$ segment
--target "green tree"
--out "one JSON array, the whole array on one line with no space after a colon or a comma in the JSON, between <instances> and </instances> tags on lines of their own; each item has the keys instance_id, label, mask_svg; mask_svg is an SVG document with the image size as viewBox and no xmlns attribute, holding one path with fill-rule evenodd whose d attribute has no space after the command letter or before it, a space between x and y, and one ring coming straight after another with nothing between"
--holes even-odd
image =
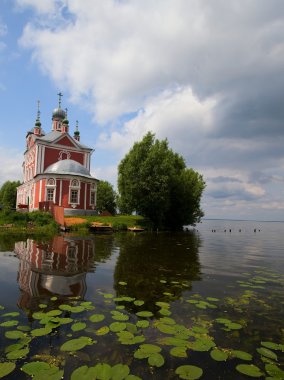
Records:
<instances>
[{"instance_id":1,"label":"green tree","mask_svg":"<svg viewBox=\"0 0 284 380\"><path fill-rule=\"evenodd\" d=\"M17 207L16 206L16 201L17 187L21 184L20 181L6 181L2 186L0 190L0 204L5 208L9 208L9 209Z\"/></svg>"},{"instance_id":2,"label":"green tree","mask_svg":"<svg viewBox=\"0 0 284 380\"><path fill-rule=\"evenodd\" d=\"M116 213L116 193L113 188L113 187L109 182L105 181L101 181L98 183L97 190L97 209L99 212L106 211L106 209L109 213L114 214Z\"/></svg>"},{"instance_id":3,"label":"green tree","mask_svg":"<svg viewBox=\"0 0 284 380\"><path fill-rule=\"evenodd\" d=\"M167 140L160 141L155 139L155 135L149 132L142 140L141 142L135 143L130 151L119 164L118 171L119 206L121 211L129 213L135 211L151 220L153 224L154 228L161 228L180 229L184 225L197 223L204 214L200 207L200 202L205 183L202 176L193 170L186 167L183 157L169 149Z\"/></svg>"}]
</instances>

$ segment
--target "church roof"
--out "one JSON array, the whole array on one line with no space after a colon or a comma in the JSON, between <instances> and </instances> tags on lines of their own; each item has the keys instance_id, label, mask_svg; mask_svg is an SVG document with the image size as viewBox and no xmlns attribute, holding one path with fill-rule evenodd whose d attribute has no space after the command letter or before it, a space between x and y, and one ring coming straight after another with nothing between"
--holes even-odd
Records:
<instances>
[{"instance_id":1,"label":"church roof","mask_svg":"<svg viewBox=\"0 0 284 380\"><path fill-rule=\"evenodd\" d=\"M56 140L57 138L62 137L62 132L58 131L51 131L43 136L37 137L35 138L45 142L52 142ZM84 145L78 141L73 139L72 137L72 140L74 140L75 144L79 146L78 147L85 149L89 149L91 150L93 149L89 147L85 145Z\"/></svg>"},{"instance_id":2,"label":"church roof","mask_svg":"<svg viewBox=\"0 0 284 380\"><path fill-rule=\"evenodd\" d=\"M73 160L69 159L64 159L66 160L61 160L49 166L44 172L44 173L49 174L62 174L75 175L85 177L92 179L95 179L91 175L88 169L79 163Z\"/></svg>"}]
</instances>

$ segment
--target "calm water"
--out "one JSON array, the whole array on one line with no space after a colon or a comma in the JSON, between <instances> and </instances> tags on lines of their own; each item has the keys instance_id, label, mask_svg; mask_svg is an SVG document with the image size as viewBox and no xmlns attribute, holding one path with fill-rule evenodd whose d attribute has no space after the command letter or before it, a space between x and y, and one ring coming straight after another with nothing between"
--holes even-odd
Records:
<instances>
[{"instance_id":1,"label":"calm water","mask_svg":"<svg viewBox=\"0 0 284 380\"><path fill-rule=\"evenodd\" d=\"M172 234L127 233L84 237L58 236L51 241L20 240L8 237L0 238L1 261L0 272L0 305L4 307L0 311L1 361L15 362L16 367L6 378L19 379L31 378L21 369L26 363L36 361L44 362L64 370L64 379L77 378L75 370L84 365L91 367L99 363L106 363L112 366L121 363L128 366L130 373L144 379L178 379L177 368L188 364L203 369L202 379L250 379L235 368L241 364L254 365L260 368L256 374L261 380L267 378L284 379L284 347L284 223L207 220L187 232ZM83 335L86 343L67 350L65 343L75 339L75 345ZM153 344L157 353L143 351L143 344ZM243 351L248 354L245 361L237 351ZM78 378L89 378L78 372ZM61 378L58 371L54 378ZM41 378L49 378L47 373Z\"/></svg>"}]
</instances>

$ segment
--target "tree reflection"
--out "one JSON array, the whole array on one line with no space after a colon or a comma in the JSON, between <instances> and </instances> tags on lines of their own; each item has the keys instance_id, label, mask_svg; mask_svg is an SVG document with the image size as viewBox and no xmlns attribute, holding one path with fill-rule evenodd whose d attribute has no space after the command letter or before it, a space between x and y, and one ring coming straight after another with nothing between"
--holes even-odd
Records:
<instances>
[{"instance_id":1,"label":"tree reflection","mask_svg":"<svg viewBox=\"0 0 284 380\"><path fill-rule=\"evenodd\" d=\"M153 309L154 303L162 300L167 301L177 299L181 296L183 291L191 288L192 281L200 280L200 266L198 252L201 243L199 235L193 232L173 234L144 234L138 235L132 234L116 235L117 244L120 248L120 254L116 264L114 276L114 286L118 296L126 295L139 299L144 300L148 307ZM125 282L127 285L120 284L118 282Z\"/></svg>"}]
</instances>

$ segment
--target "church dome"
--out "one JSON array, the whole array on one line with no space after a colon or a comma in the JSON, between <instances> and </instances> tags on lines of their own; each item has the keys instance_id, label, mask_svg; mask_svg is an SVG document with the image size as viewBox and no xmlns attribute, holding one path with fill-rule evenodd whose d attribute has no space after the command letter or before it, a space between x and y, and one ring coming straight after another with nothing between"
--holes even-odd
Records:
<instances>
[{"instance_id":1,"label":"church dome","mask_svg":"<svg viewBox=\"0 0 284 380\"><path fill-rule=\"evenodd\" d=\"M66 118L66 114L64 110L60 108L56 108L53 110L52 117L53 118L57 118L63 120Z\"/></svg>"},{"instance_id":2,"label":"church dome","mask_svg":"<svg viewBox=\"0 0 284 380\"><path fill-rule=\"evenodd\" d=\"M61 160L51 165L46 169L44 173L49 174L63 174L76 175L91 178L93 178L87 168L75 161L70 159L64 159L66 160Z\"/></svg>"}]
</instances>

